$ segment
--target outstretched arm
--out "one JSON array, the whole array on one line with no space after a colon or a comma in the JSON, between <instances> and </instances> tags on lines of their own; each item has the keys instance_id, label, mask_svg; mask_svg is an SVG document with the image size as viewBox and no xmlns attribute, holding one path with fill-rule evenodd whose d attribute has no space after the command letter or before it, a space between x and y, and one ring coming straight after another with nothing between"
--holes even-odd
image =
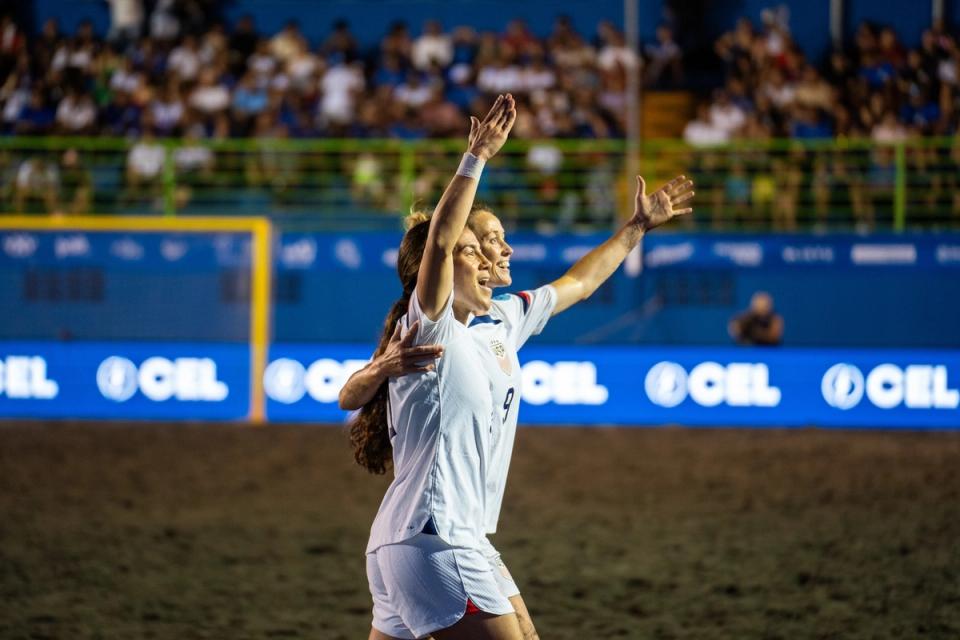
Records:
<instances>
[{"instance_id":1,"label":"outstretched arm","mask_svg":"<svg viewBox=\"0 0 960 640\"><path fill-rule=\"evenodd\" d=\"M431 371L436 367L432 361L442 356L443 349L442 345L431 345L411 346L419 327L419 321L413 324L407 334L401 339L399 322L385 349L374 357L369 364L354 373L345 384L339 393L339 405L342 410L357 410L372 399L381 385L390 378L409 374Z\"/></svg>"},{"instance_id":2,"label":"outstretched arm","mask_svg":"<svg viewBox=\"0 0 960 640\"><path fill-rule=\"evenodd\" d=\"M645 192L645 182L641 176L637 176L637 189L635 213L631 219L610 238L577 261L561 278L551 283L557 294L557 303L553 311L554 315L589 297L611 276L647 231L664 223L675 216L691 212L692 208L678 208L681 204L693 197L693 183L682 174L648 197Z\"/></svg>"},{"instance_id":3,"label":"outstretched arm","mask_svg":"<svg viewBox=\"0 0 960 640\"><path fill-rule=\"evenodd\" d=\"M457 242L463 231L476 194L479 175L475 177L462 175L458 173L449 184L440 200L431 219L428 238L418 273L417 290L418 301L422 310L431 321L438 318L452 291L453 285L453 253ZM506 140L516 117L514 98L508 94L499 96L490 111L482 122L472 116L468 151L481 165L498 151Z\"/></svg>"}]
</instances>

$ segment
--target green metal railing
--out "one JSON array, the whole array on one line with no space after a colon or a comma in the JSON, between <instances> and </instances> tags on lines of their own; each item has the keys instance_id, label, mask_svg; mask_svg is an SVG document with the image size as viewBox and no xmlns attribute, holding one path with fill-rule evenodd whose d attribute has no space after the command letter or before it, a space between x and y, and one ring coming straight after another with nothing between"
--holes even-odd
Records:
<instances>
[{"instance_id":1,"label":"green metal railing","mask_svg":"<svg viewBox=\"0 0 960 640\"><path fill-rule=\"evenodd\" d=\"M21 213L70 213L194 215L203 214L271 215L282 226L337 227L395 225L398 214L417 204L425 207L436 203L464 148L463 140L328 140L250 139L217 141L157 140L152 142L102 138L0 138L3 211ZM682 172L696 181L695 215L680 223L680 228L728 230L865 229L947 228L960 226L960 137L951 139L921 139L888 146L861 140L804 142L785 140L696 149L675 141L649 141L641 144L637 164L651 188ZM625 141L543 140L510 142L487 166L478 196L512 226L559 229L607 226L627 214L635 182L627 174ZM63 159L69 155L77 159L73 165Z\"/></svg>"}]
</instances>

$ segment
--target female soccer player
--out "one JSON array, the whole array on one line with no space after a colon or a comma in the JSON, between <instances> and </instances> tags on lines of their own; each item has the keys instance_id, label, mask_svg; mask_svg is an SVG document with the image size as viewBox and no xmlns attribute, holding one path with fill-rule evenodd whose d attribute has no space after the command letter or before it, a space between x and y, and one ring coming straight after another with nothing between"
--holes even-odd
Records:
<instances>
[{"instance_id":1,"label":"female soccer player","mask_svg":"<svg viewBox=\"0 0 960 640\"><path fill-rule=\"evenodd\" d=\"M500 96L483 122L472 117L468 153L443 195L432 219L409 228L399 248L398 269L405 293L388 314L381 342L385 344L399 319L402 334L419 321L416 341L439 343L445 349L435 371L391 380L386 391L365 405L351 428L357 460L370 470L382 471L392 455L395 475L373 523L367 549L367 575L374 602L372 639L434 637L438 640L449 638L523 638L511 603L501 593L480 550L484 528L486 467L492 451L490 409L493 402L480 351L465 327L470 316L486 314L491 302L490 267L473 233L465 228L483 164L501 148L517 115L512 95ZM464 615L471 607L481 613Z\"/></svg>"},{"instance_id":2,"label":"female soccer player","mask_svg":"<svg viewBox=\"0 0 960 640\"><path fill-rule=\"evenodd\" d=\"M496 361L509 380L501 409L503 413L496 428L488 480L489 488L486 507L487 534L495 532L517 421L516 403L519 398L519 366L515 352L531 334L539 332L549 316L589 296L615 269L626 254L619 255L622 244L608 241L574 266L563 278L539 290L495 298L489 315L475 317L470 324L472 337L496 357ZM416 326L401 339L397 331L379 350L371 364L351 378L341 393L341 407L352 410L373 396L388 378L433 370L434 364L422 362L441 356L442 348L437 345L411 346ZM492 263L490 286L505 286L511 283L509 260L512 251L505 239L502 224L488 209L472 211L467 223L480 241L485 257ZM646 217L644 228L652 228L673 216L690 211L676 206L692 197L691 183L681 176L653 195L646 196L641 178L638 187L637 210L631 224L637 225ZM510 601L517 615L525 640L538 637L517 587L495 549L484 537L482 550L501 591ZM498 378L495 367L491 378ZM617 260L610 269L610 259Z\"/></svg>"}]
</instances>

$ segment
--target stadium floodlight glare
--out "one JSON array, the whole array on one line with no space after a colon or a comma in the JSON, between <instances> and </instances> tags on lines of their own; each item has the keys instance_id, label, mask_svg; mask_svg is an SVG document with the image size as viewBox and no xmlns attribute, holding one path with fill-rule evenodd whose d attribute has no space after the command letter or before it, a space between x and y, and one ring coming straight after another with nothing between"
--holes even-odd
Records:
<instances>
[{"instance_id":1,"label":"stadium floodlight glare","mask_svg":"<svg viewBox=\"0 0 960 640\"><path fill-rule=\"evenodd\" d=\"M56 234L51 246L57 259L68 260L90 252L90 244L97 234L124 234L110 244L110 253L119 260L134 264L144 259L143 234L173 234L160 243L157 269L165 269L172 274L187 248L187 242L181 242L176 239L209 235L211 249L217 249L218 237L249 236L249 248L240 259L249 261L236 271L244 281L249 268L249 282L240 283L250 293L238 296L236 301L250 305L247 317L250 331L244 331L235 339L249 343L249 403L248 420L257 424L265 422L263 375L266 365L270 328L271 292L271 255L272 227L269 219L257 217L217 217L78 216L68 217L0 216L0 229L7 241L1 249L10 258L28 260L38 248L37 238L45 234ZM202 393L196 398L190 384L206 375L221 395L226 395L226 389L212 378L213 371L195 364L190 358L181 358L175 363L171 363L164 375L138 372L151 379L174 385L179 396L194 399L211 400ZM179 291L174 287L167 295L176 301ZM209 318L197 318L194 322L210 322ZM136 389L130 388L127 395L132 395ZM147 399L153 399L141 388ZM202 360L196 360L201 364L209 364ZM111 397L115 402L121 398Z\"/></svg>"}]
</instances>

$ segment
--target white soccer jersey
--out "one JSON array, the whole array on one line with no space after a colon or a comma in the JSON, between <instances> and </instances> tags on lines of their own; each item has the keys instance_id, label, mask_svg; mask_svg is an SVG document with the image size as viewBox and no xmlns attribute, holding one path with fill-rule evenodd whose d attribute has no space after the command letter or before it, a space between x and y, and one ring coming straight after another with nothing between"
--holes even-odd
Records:
<instances>
[{"instance_id":1,"label":"white soccer jersey","mask_svg":"<svg viewBox=\"0 0 960 640\"><path fill-rule=\"evenodd\" d=\"M493 403L491 438L491 451L486 472L484 527L485 533L495 533L504 494L517 426L522 380L517 353L530 336L540 333L552 314L557 300L555 289L550 284L534 290L500 295L495 298L488 315L473 318L469 323L469 330L483 353L484 368L490 381L490 393Z\"/></svg>"},{"instance_id":2,"label":"white soccer jersey","mask_svg":"<svg viewBox=\"0 0 960 640\"><path fill-rule=\"evenodd\" d=\"M420 533L430 517L439 535L451 545L478 548L484 535L485 487L490 457L492 397L484 371L484 361L476 342L465 325L457 321L452 313L453 293L436 321L432 321L421 311L415 291L406 314L401 320L401 331L404 336L415 321L421 322L414 344L442 344L445 350L434 371L393 378L389 381L389 428L393 452L394 478L385 495L372 526L367 554L386 544L401 542Z\"/></svg>"}]
</instances>

